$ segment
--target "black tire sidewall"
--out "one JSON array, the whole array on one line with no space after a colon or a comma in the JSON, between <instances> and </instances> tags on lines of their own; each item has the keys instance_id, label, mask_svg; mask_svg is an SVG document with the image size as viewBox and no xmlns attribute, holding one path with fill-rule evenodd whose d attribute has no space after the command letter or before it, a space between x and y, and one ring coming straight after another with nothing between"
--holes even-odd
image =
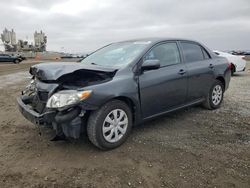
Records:
<instances>
[{"instance_id":1,"label":"black tire sidewall","mask_svg":"<svg viewBox=\"0 0 250 188\"><path fill-rule=\"evenodd\" d=\"M15 64L19 64L20 62L20 60L16 59L14 61Z\"/></svg>"},{"instance_id":2,"label":"black tire sidewall","mask_svg":"<svg viewBox=\"0 0 250 188\"><path fill-rule=\"evenodd\" d=\"M123 102L121 101L113 101L111 102L106 104L105 107L100 109L101 112L99 112L100 114L96 122L95 128L96 134L96 139L99 145L104 149L112 149L117 147L124 143L128 136L131 131L132 125L132 116L130 108ZM126 114L128 118L128 126L126 132L123 136L118 142L112 143L106 141L103 135L103 129L102 131L103 123L107 115L114 109L122 109Z\"/></svg>"},{"instance_id":3,"label":"black tire sidewall","mask_svg":"<svg viewBox=\"0 0 250 188\"><path fill-rule=\"evenodd\" d=\"M232 68L231 71L231 76L234 76L235 70L234 72L234 68Z\"/></svg>"},{"instance_id":4,"label":"black tire sidewall","mask_svg":"<svg viewBox=\"0 0 250 188\"><path fill-rule=\"evenodd\" d=\"M232 65L231 72L231 76L235 76L234 75L236 71L235 65L233 63Z\"/></svg>"},{"instance_id":5,"label":"black tire sidewall","mask_svg":"<svg viewBox=\"0 0 250 188\"><path fill-rule=\"evenodd\" d=\"M212 86L209 92L209 103L212 109L216 109L220 107L221 103L223 102L224 94L224 87L222 83L218 80L216 80ZM212 94L213 90L217 85L221 85L220 86L222 89L222 98L219 104L217 105L215 105L212 101Z\"/></svg>"}]
</instances>

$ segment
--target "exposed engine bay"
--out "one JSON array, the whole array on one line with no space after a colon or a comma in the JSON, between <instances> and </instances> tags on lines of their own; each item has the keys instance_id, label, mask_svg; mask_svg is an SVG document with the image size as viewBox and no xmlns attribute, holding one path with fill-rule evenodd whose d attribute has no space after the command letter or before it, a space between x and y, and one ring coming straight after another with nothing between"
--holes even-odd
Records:
<instances>
[{"instance_id":1,"label":"exposed engine bay","mask_svg":"<svg viewBox=\"0 0 250 188\"><path fill-rule=\"evenodd\" d=\"M78 88L81 87L85 87L91 85L99 84L111 80L114 74L102 72L95 71L97 72L85 70L79 70L69 74L61 76L57 81L59 83L64 87L74 87Z\"/></svg>"}]
</instances>

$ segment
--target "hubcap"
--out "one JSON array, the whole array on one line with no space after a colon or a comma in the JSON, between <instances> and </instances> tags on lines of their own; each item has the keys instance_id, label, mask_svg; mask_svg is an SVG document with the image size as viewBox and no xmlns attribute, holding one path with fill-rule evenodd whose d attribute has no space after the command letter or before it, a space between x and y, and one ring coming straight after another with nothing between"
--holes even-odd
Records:
<instances>
[{"instance_id":1,"label":"hubcap","mask_svg":"<svg viewBox=\"0 0 250 188\"><path fill-rule=\"evenodd\" d=\"M118 141L123 137L127 130L128 124L128 118L126 113L121 109L116 109L112 111L106 116L106 117L103 124L102 130L104 138L107 142L113 143Z\"/></svg>"},{"instance_id":2,"label":"hubcap","mask_svg":"<svg viewBox=\"0 0 250 188\"><path fill-rule=\"evenodd\" d=\"M212 101L214 105L217 105L221 102L222 98L222 89L220 85L216 85L213 90L212 93Z\"/></svg>"}]
</instances>

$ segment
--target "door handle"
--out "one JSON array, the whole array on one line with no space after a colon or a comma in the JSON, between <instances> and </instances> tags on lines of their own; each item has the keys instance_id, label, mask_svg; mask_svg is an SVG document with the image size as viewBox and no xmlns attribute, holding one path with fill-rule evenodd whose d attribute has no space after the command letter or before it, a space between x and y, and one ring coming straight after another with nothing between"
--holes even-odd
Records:
<instances>
[{"instance_id":1,"label":"door handle","mask_svg":"<svg viewBox=\"0 0 250 188\"><path fill-rule=\"evenodd\" d=\"M213 69L211 68L214 68L214 66L215 65L211 64L210 63L209 68Z\"/></svg>"},{"instance_id":2,"label":"door handle","mask_svg":"<svg viewBox=\"0 0 250 188\"><path fill-rule=\"evenodd\" d=\"M186 71L182 69L180 70L179 70L178 74L182 75L186 73Z\"/></svg>"}]
</instances>

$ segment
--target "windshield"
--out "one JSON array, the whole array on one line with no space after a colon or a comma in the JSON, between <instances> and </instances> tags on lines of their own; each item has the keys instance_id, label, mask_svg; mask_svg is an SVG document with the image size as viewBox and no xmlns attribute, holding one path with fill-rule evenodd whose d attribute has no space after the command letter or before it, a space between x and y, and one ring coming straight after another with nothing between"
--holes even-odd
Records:
<instances>
[{"instance_id":1,"label":"windshield","mask_svg":"<svg viewBox=\"0 0 250 188\"><path fill-rule=\"evenodd\" d=\"M137 58L139 54L143 51L150 42L150 41L143 42L139 41L141 42L125 42L115 43L107 46L95 52L81 61L81 63L103 66L112 67L119 67L117 68L123 67L127 65L132 62L135 58Z\"/></svg>"}]
</instances>

